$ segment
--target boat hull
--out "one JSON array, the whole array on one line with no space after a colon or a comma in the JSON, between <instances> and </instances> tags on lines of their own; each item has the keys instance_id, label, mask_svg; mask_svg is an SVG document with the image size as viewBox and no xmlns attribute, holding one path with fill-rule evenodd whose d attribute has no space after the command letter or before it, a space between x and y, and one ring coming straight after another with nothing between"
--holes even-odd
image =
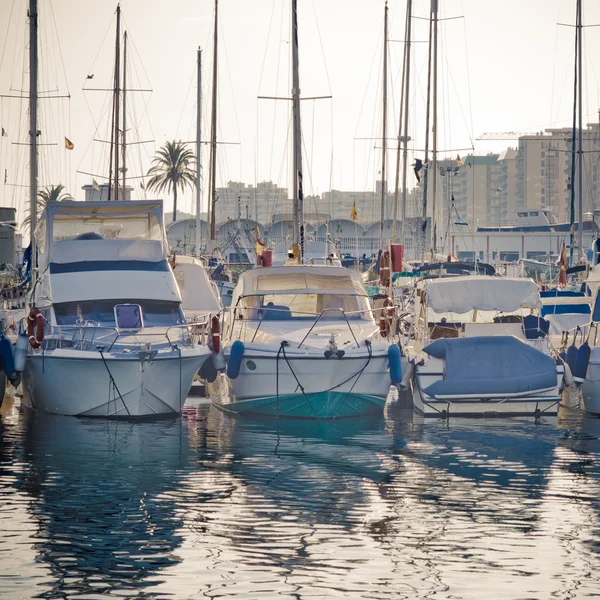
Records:
<instances>
[{"instance_id":1,"label":"boat hull","mask_svg":"<svg viewBox=\"0 0 600 600\"><path fill-rule=\"evenodd\" d=\"M127 358L104 353L104 361L99 352L58 349L49 352L32 354L28 356L23 377L24 404L36 410L54 414L111 418L143 418L176 415L180 413L195 374L211 353L207 348L193 347L169 352L156 356L150 360L133 355Z\"/></svg>"},{"instance_id":2,"label":"boat hull","mask_svg":"<svg viewBox=\"0 0 600 600\"><path fill-rule=\"evenodd\" d=\"M551 416L557 414L561 399L558 387L547 390L541 390L535 395L524 396L486 397L482 393L482 397L456 398L435 398L425 393L421 387L417 374L412 381L413 406L416 412L426 417L448 418L453 417L525 416L539 416L544 415Z\"/></svg>"},{"instance_id":3,"label":"boat hull","mask_svg":"<svg viewBox=\"0 0 600 600\"><path fill-rule=\"evenodd\" d=\"M364 415L382 412L391 385L387 353L373 351L373 355L369 358L363 351L352 355L349 350L344 357L326 359L322 352L287 352L284 359L282 353L250 350L244 353L239 375L226 385L221 385L219 394L213 396L216 405L231 412L297 418L330 419Z\"/></svg>"},{"instance_id":4,"label":"boat hull","mask_svg":"<svg viewBox=\"0 0 600 600\"><path fill-rule=\"evenodd\" d=\"M592 414L600 415L600 355L595 352L596 348L592 348L592 356L587 369L586 378L582 385L583 406L585 411Z\"/></svg>"}]
</instances>

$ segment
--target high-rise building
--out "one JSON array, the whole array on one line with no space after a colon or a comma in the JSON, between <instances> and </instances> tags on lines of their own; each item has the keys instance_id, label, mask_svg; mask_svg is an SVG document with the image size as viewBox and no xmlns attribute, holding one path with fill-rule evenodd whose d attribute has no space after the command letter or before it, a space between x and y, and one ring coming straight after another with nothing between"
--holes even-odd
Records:
<instances>
[{"instance_id":1,"label":"high-rise building","mask_svg":"<svg viewBox=\"0 0 600 600\"><path fill-rule=\"evenodd\" d=\"M271 223L273 214L280 213L292 212L292 201L288 196L288 189L278 187L275 183L263 181L254 186L239 182L230 181L225 188L216 188L215 192L216 204L216 221L220 223L237 219L238 209L241 217L257 221L262 224Z\"/></svg>"},{"instance_id":2,"label":"high-rise building","mask_svg":"<svg viewBox=\"0 0 600 600\"><path fill-rule=\"evenodd\" d=\"M517 163L517 191L519 208L548 210L552 212L559 222L569 221L571 209L573 136L571 128L546 129L536 134L520 136ZM599 123L588 124L582 135L582 160L583 168L582 175L583 205L584 213L600 209L599 163L600 141ZM573 183L577 194L577 179Z\"/></svg>"}]
</instances>

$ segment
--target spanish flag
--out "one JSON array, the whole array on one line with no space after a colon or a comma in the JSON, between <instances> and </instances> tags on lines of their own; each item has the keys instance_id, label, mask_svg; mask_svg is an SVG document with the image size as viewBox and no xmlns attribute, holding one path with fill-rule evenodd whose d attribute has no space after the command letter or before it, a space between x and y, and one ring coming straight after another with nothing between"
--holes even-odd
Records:
<instances>
[{"instance_id":1,"label":"spanish flag","mask_svg":"<svg viewBox=\"0 0 600 600\"><path fill-rule=\"evenodd\" d=\"M351 220L356 223L357 221L358 223L358 212L357 210L355 200L351 211Z\"/></svg>"},{"instance_id":2,"label":"spanish flag","mask_svg":"<svg viewBox=\"0 0 600 600\"><path fill-rule=\"evenodd\" d=\"M256 254L257 256L261 256L264 249L267 248L267 244L263 243L260 239L260 231L258 227L258 225L255 230L256 240Z\"/></svg>"},{"instance_id":3,"label":"spanish flag","mask_svg":"<svg viewBox=\"0 0 600 600\"><path fill-rule=\"evenodd\" d=\"M65 148L68 150L73 150L74 148L74 144L66 137L64 138Z\"/></svg>"}]
</instances>

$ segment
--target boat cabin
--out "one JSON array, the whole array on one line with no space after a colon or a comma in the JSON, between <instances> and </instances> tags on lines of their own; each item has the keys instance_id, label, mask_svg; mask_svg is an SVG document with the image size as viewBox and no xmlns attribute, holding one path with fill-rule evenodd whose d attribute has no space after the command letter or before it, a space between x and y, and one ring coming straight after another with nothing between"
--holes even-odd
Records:
<instances>
[{"instance_id":1,"label":"boat cabin","mask_svg":"<svg viewBox=\"0 0 600 600\"><path fill-rule=\"evenodd\" d=\"M117 326L115 309L117 305L133 304L141 306L143 327L175 325L182 322L181 297L167 254L168 250L164 231L162 201L127 201L93 202L60 201L49 202L41 217L35 234L38 251L39 280L35 290L35 302L51 325L68 326L84 323L98 324L113 327Z\"/></svg>"},{"instance_id":2,"label":"boat cabin","mask_svg":"<svg viewBox=\"0 0 600 600\"><path fill-rule=\"evenodd\" d=\"M373 320L367 293L358 273L342 267L331 267L307 265L292 265L277 267L260 267L242 274L234 291L232 302L235 319L251 321L269 321L314 320L316 316L325 319Z\"/></svg>"}]
</instances>

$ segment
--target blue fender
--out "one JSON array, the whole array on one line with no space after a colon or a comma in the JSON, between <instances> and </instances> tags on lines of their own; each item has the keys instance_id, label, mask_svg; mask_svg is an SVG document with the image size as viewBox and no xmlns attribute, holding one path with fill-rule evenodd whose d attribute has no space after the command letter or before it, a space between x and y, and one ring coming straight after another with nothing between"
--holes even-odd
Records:
<instances>
[{"instance_id":1,"label":"blue fender","mask_svg":"<svg viewBox=\"0 0 600 600\"><path fill-rule=\"evenodd\" d=\"M232 345L228 362L227 367L227 376L232 380L237 378L239 374L240 370L245 347L243 342L237 339Z\"/></svg>"},{"instance_id":2,"label":"blue fender","mask_svg":"<svg viewBox=\"0 0 600 600\"><path fill-rule=\"evenodd\" d=\"M402 381L402 374L401 355L400 348L395 344L391 344L388 348L388 354L389 366L391 382L395 385L399 385Z\"/></svg>"},{"instance_id":3,"label":"blue fender","mask_svg":"<svg viewBox=\"0 0 600 600\"><path fill-rule=\"evenodd\" d=\"M198 372L198 374L201 378L206 380L207 382L212 383L217 379L218 373L217 369L215 367L214 362L211 355L206 359Z\"/></svg>"},{"instance_id":4,"label":"blue fender","mask_svg":"<svg viewBox=\"0 0 600 600\"><path fill-rule=\"evenodd\" d=\"M576 343L572 343L567 350L566 361L570 368L574 374L575 363L577 355L577 348L575 344Z\"/></svg>"},{"instance_id":5,"label":"blue fender","mask_svg":"<svg viewBox=\"0 0 600 600\"><path fill-rule=\"evenodd\" d=\"M576 383L583 383L585 380L591 353L591 349L586 340L578 349L573 370L573 378Z\"/></svg>"},{"instance_id":6,"label":"blue fender","mask_svg":"<svg viewBox=\"0 0 600 600\"><path fill-rule=\"evenodd\" d=\"M10 379L14 376L15 372L15 365L12 345L10 341L6 336L2 335L0 338L0 355L2 363L2 369Z\"/></svg>"}]
</instances>

